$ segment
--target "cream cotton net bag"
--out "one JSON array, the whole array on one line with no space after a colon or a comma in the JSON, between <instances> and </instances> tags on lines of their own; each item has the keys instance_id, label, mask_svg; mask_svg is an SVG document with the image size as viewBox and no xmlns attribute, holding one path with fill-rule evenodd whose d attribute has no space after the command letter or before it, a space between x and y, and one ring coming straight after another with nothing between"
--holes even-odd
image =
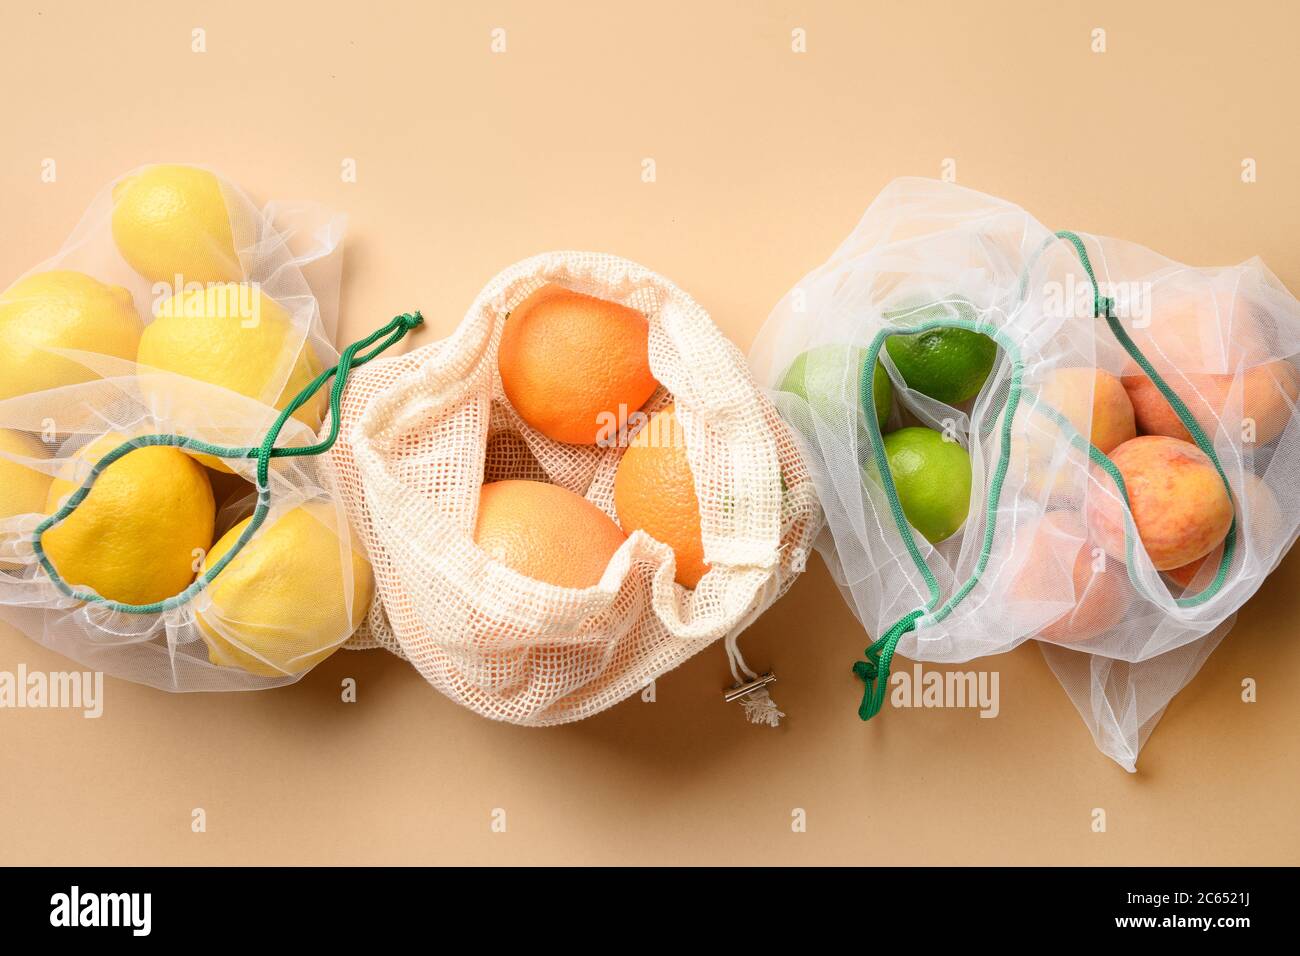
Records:
<instances>
[{"instance_id":1,"label":"cream cotton net bag","mask_svg":"<svg viewBox=\"0 0 1300 956\"><path fill-rule=\"evenodd\" d=\"M703 308L663 276L610 254L557 252L532 257L505 270L484 287L451 337L356 371L343 399L341 439L328 456L343 497L374 568L378 598L350 649L382 647L406 659L440 692L485 717L536 727L587 718L646 688L652 681L716 641L724 641L737 684L756 679L735 644L738 635L785 591L803 568L821 517L814 490L789 429L752 381L742 354L722 335ZM614 519L613 478L624 448L570 445L551 440L529 427L509 405L497 369L497 353L507 315L533 292L548 282L630 307L649 319L649 361L660 387L643 409L648 414L675 402L695 483L708 571L693 591L675 584L673 551L639 530L628 536L595 587L573 590L530 579L490 558L472 540L479 490L485 482L517 478L551 482L583 496ZM775 724L780 713L764 688L741 697L751 720Z\"/></svg>"}]
</instances>

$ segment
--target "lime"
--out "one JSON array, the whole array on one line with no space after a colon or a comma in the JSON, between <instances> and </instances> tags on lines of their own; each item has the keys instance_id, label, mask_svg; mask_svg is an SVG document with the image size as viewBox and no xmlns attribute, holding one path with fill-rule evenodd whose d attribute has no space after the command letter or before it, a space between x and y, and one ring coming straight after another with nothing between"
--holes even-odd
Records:
<instances>
[{"instance_id":1,"label":"lime","mask_svg":"<svg viewBox=\"0 0 1300 956\"><path fill-rule=\"evenodd\" d=\"M941 327L914 334L899 333L886 340L886 347L892 360L908 387L945 404L957 405L976 397L991 371L997 354L997 344L986 335L963 328ZM962 300L886 312L885 318L907 317L909 321L917 324L948 319L952 320L973 321L975 317L974 307Z\"/></svg>"},{"instance_id":2,"label":"lime","mask_svg":"<svg viewBox=\"0 0 1300 956\"><path fill-rule=\"evenodd\" d=\"M861 372L866 356L866 350L856 346L833 344L815 347L800 354L785 372L778 389L799 396L822 418L833 418L833 412L842 397L859 395ZM890 414L893 398L893 385L882 364L877 360L872 377L872 402L878 423L883 428Z\"/></svg>"},{"instance_id":3,"label":"lime","mask_svg":"<svg viewBox=\"0 0 1300 956\"><path fill-rule=\"evenodd\" d=\"M959 442L946 439L940 432L924 427L906 427L884 436L883 445L900 503L909 524L935 545L958 531L968 515L972 479L971 463L968 453Z\"/></svg>"}]
</instances>

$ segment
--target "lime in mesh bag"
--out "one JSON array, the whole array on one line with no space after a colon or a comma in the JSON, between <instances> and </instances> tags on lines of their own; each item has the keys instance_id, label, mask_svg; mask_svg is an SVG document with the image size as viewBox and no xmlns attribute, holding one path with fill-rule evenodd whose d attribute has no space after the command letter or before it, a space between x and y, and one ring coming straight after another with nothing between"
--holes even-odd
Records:
<instances>
[{"instance_id":1,"label":"lime in mesh bag","mask_svg":"<svg viewBox=\"0 0 1300 956\"><path fill-rule=\"evenodd\" d=\"M420 319L406 315L339 355L333 346L343 219L309 203L272 203L261 209L222 177L199 167L156 164L122 176L97 196L60 252L0 292L0 619L80 663L113 675L174 691L253 689L290 683L348 639L368 610L373 594L372 574L320 455L333 441L341 392L350 371L405 335Z\"/></svg>"},{"instance_id":2,"label":"lime in mesh bag","mask_svg":"<svg viewBox=\"0 0 1300 956\"><path fill-rule=\"evenodd\" d=\"M423 677L451 699L487 717L533 727L580 720L647 689L655 679L716 641L724 641L737 685L758 682L737 648L737 636L786 589L802 569L821 519L815 492L791 431L754 383L741 353L723 336L704 309L673 283L643 267L611 255L558 251L519 262L488 282L451 337L400 356L384 358L356 372L343 400L341 437L328 456L356 529L373 563L378 598L350 648L382 647L410 661ZM475 543L483 484L507 481L540 482L566 489L616 520L615 483L628 443L582 444L556 440L529 424L507 397L497 361L509 316L537 292L562 288L632 309L649 321L649 367L658 386L640 410L648 416L674 404L697 500L706 571L691 588L674 580L674 551L639 528L626 536L593 586L569 587L523 575ZM747 715L756 723L774 723L780 714L765 688L741 697ZM579 556L592 544L575 530L566 545Z\"/></svg>"},{"instance_id":3,"label":"lime in mesh bag","mask_svg":"<svg viewBox=\"0 0 1300 956\"><path fill-rule=\"evenodd\" d=\"M1296 539L1300 493L1295 358L1300 349L1300 305L1258 259L1226 268L1192 268L1129 242L1050 230L1010 203L949 184L906 178L887 186L828 262L804 278L776 307L753 347L750 365L800 437L827 518L817 544L857 618L875 639L853 669L866 686L859 715L866 720L882 709L894 652L919 661L954 663L997 654L1035 638L1102 750L1129 771L1164 709L1231 627L1237 612Z\"/></svg>"}]
</instances>

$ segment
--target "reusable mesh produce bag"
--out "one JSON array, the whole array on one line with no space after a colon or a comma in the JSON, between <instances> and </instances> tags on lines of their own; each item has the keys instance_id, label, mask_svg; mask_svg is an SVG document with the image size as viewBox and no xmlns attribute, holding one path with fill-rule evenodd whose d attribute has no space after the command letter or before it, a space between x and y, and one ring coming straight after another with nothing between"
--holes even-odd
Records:
<instances>
[{"instance_id":1,"label":"reusable mesh produce bag","mask_svg":"<svg viewBox=\"0 0 1300 956\"><path fill-rule=\"evenodd\" d=\"M828 262L805 277L774 309L752 349L751 366L801 440L828 521L817 545L859 621L876 639L854 670L867 684L860 715L866 720L882 706L894 650L914 660L956 663L1006 651L1035 638L1084 719L1100 749L1129 771L1171 697L1187 683L1231 626L1236 612L1295 541L1300 497L1295 358L1300 348L1300 305L1258 259L1227 268L1192 268L1117 239L1052 232L1015 205L950 184L903 178L886 187ZM1092 446L1095 375L1077 375L1062 389L1066 369L1103 369L1122 381L1141 432L1158 431L1200 449L1230 491L1234 521L1223 544L1204 559L1184 588L1158 569L1137 534L1122 477L1108 457ZM973 472L969 512L961 531L934 546L907 525L870 408L872 356L878 356L896 388L896 411L888 427L916 423L942 431L968 448ZM979 395L961 407L947 406L907 387L883 344L887 338L947 326L977 330L997 340L997 360ZM831 344L861 347L865 358L812 400L778 389L794 358L810 348ZM1173 523L1184 518L1174 501L1165 516Z\"/></svg>"},{"instance_id":2,"label":"reusable mesh produce bag","mask_svg":"<svg viewBox=\"0 0 1300 956\"><path fill-rule=\"evenodd\" d=\"M99 671L172 691L252 689L288 684L351 635L368 606L371 584L344 510L316 455L327 382L339 385L367 354L349 349L337 376L334 332L343 219L311 204L274 202L259 211L236 186L196 167L145 167L117 180L97 196L61 251L0 293L0 329L8 355L0 358L0 468L7 481L29 487L22 504L0 511L0 617L48 647ZM213 486L214 534L193 553L192 583L146 602L103 595L71 573L63 575L47 547L51 536L80 509L95 510L94 485L128 456L158 454L157 445L180 448L203 464L191 484ZM130 185L162 169L161 204L206 203L207 219L190 217L183 229L140 210L141 222L127 222L122 211ZM86 564L121 560L92 528L77 557ZM224 557L205 562L208 547L245 518L251 519ZM84 304L82 323L71 342L46 334ZM191 500L149 499L154 521L196 504ZM212 322L222 338L187 346L197 322ZM157 573L148 555L135 555L128 582ZM406 316L384 332L394 341L418 320ZM164 319L171 324L148 344L135 338ZM243 392L213 381L242 373ZM46 485L55 489L43 506L39 500Z\"/></svg>"},{"instance_id":3,"label":"reusable mesh produce bag","mask_svg":"<svg viewBox=\"0 0 1300 956\"><path fill-rule=\"evenodd\" d=\"M522 725L552 725L586 718L627 697L713 642L725 639L737 682L755 677L736 648L736 636L784 591L801 570L820 520L815 493L787 427L757 389L738 350L726 340L702 308L666 279L623 259L595 253L559 252L533 257L502 272L483 289L452 337L358 371L344 398L342 438L329 454L353 522L373 561L379 599L350 648L383 647L409 660L435 688L481 715ZM491 558L472 541L482 483L504 479L547 480L584 496L613 518L612 483L623 448L568 445L548 439L525 424L506 401L496 362L505 319L528 295L549 282L618 303L648 316L650 366L661 387L643 409L649 413L675 401L699 500L705 557L712 567L692 592L674 583L672 550L638 530L620 547L596 587L567 589L527 578ZM765 690L743 698L751 719L773 721L778 714Z\"/></svg>"}]
</instances>

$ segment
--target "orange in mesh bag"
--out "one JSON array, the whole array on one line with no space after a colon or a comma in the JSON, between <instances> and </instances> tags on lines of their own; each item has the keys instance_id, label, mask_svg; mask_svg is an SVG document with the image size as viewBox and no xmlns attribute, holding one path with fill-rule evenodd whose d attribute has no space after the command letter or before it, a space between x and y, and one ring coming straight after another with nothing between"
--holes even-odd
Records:
<instances>
[{"instance_id":1,"label":"orange in mesh bag","mask_svg":"<svg viewBox=\"0 0 1300 956\"><path fill-rule=\"evenodd\" d=\"M481 715L523 725L553 725L586 718L630 696L715 641L724 639L737 685L757 679L736 648L736 638L801 572L821 519L814 490L789 429L754 385L742 354L722 335L703 308L665 278L616 256L560 251L534 257L505 270L485 287L452 337L408 354L377 361L355 373L343 400L341 436L327 460L375 571L377 601L349 648L383 647L406 659L438 690ZM692 590L677 583L674 551L642 530L633 531L617 549L597 584L586 588L562 587L522 575L480 549L473 539L482 485L512 479L549 482L579 495L615 519L614 486L619 463L639 421L674 404L698 498L706 572ZM627 307L649 320L649 367L659 385L642 408L615 409L617 440L570 445L530 426L509 401L497 365L506 320L533 292L555 285ZM781 715L764 688L740 698L752 720L774 724ZM586 545L576 534L567 545L577 551Z\"/></svg>"}]
</instances>

